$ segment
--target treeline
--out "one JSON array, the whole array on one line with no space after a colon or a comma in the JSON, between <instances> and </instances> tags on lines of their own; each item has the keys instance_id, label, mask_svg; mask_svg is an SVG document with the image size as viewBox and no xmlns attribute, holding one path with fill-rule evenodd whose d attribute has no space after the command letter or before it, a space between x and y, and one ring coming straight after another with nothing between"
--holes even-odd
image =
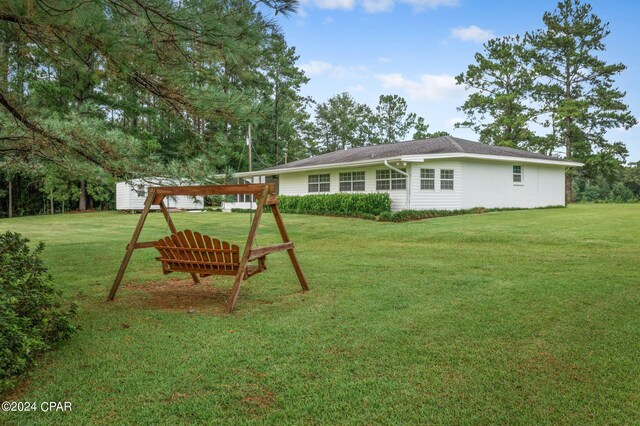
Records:
<instances>
[{"instance_id":1,"label":"treeline","mask_svg":"<svg viewBox=\"0 0 640 426\"><path fill-rule=\"evenodd\" d=\"M0 216L113 207L114 182L144 176L160 176L206 183L248 168L247 133L252 128L252 158L256 170L339 149L441 135L445 132L430 133L425 119L408 110L406 101L398 95L381 95L375 109L357 102L347 93L339 93L322 104L300 94L308 79L296 65L298 58L294 47L288 46L273 17L274 13L293 13L297 0L185 0L178 2L167 0L37 0L0 2ZM599 58L609 26L592 13L591 7L576 0L565 0L543 17L543 28L520 35L490 40L457 81L471 93L461 108L468 118L458 125L478 132L480 141L563 156L587 164L566 180L569 200L638 200L637 165L624 166L628 153L624 144L606 139L608 129L628 128L637 122L624 102L625 93L614 86L614 79L626 66L606 63Z\"/></svg>"},{"instance_id":2,"label":"treeline","mask_svg":"<svg viewBox=\"0 0 640 426\"><path fill-rule=\"evenodd\" d=\"M298 127L306 123L307 100L299 95L299 87L308 81L296 64L295 49L288 46L271 15L292 13L296 4L294 0L278 0L259 3L245 0L188 0L182 1L142 0L134 2L115 0L26 1L0 3L0 164L4 215L8 213L9 183L11 187L14 214L31 214L48 210L53 200L55 209L100 207L111 200L114 181L141 176L174 176L206 182L218 173L247 169L247 155L245 139L248 127L253 126L254 156L259 166L277 164L287 156L293 159L308 155Z\"/></svg>"},{"instance_id":3,"label":"treeline","mask_svg":"<svg viewBox=\"0 0 640 426\"><path fill-rule=\"evenodd\" d=\"M256 2L244 0L190 0L178 2L157 0L124 1L118 0L67 0L55 2L36 0L29 2L1 2L0 13L0 215L20 215L80 209L113 207L114 182L120 180L144 176L178 177L199 182L215 182L217 176L248 169L247 132L251 126L254 168L264 168L324 152L367 144L391 142L407 136L428 134L424 119L408 112L405 100L397 96L382 96L375 112L342 93L320 104L300 95L300 88L309 80L295 64L298 59L294 47L289 47L270 14L294 12L295 0Z\"/></svg>"}]
</instances>

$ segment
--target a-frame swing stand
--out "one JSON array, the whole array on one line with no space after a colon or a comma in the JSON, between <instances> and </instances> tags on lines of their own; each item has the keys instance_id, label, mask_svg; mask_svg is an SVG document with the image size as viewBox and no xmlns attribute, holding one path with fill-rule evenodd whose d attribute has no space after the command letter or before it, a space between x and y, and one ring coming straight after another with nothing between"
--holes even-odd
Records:
<instances>
[{"instance_id":1,"label":"a-frame swing stand","mask_svg":"<svg viewBox=\"0 0 640 426\"><path fill-rule=\"evenodd\" d=\"M309 288L296 256L293 243L289 238L278 208L278 202L274 186L270 184L248 184L244 185L178 186L166 187L150 187L143 210L108 296L109 301L113 300L135 249L155 247L161 255L156 259L162 262L164 273L179 272L189 272L195 283L199 283L199 277L205 277L209 275L233 275L235 278L227 306L227 312L231 314L237 301L241 282L255 274L266 270L265 258L268 254L286 250L302 287L306 292ZM190 196L227 195L234 194L251 194L257 198L257 206L244 249L240 258L238 246L187 230L178 232L164 202L164 197L182 195ZM137 242L148 215L153 205L159 206L172 235L157 241ZM270 207L284 243L261 247L253 247L265 205ZM251 261L257 261L257 265L250 265Z\"/></svg>"}]
</instances>

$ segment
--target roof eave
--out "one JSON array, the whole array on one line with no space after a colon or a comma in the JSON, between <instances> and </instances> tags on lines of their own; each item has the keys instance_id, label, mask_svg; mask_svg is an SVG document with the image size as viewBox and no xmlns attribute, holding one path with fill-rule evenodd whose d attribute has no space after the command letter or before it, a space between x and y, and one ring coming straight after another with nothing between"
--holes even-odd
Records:
<instances>
[{"instance_id":1,"label":"roof eave","mask_svg":"<svg viewBox=\"0 0 640 426\"><path fill-rule=\"evenodd\" d=\"M561 160L542 159L512 156L505 156L478 154L459 153L445 153L441 154L433 154L407 155L339 163L321 164L314 165L271 170L260 170L249 172L234 173L234 177L245 177L286 174L292 173L348 167L354 167L381 164L385 161L418 162L434 159L465 158L507 162L512 162L549 165L561 167L583 167L583 163Z\"/></svg>"},{"instance_id":2,"label":"roof eave","mask_svg":"<svg viewBox=\"0 0 640 426\"><path fill-rule=\"evenodd\" d=\"M496 155L465 153L443 153L441 154L415 155L409 156L402 156L400 161L413 162L417 162L432 159L459 158L464 158L488 160L494 161L511 162L542 164L564 167L581 167L585 165L583 163L575 162L559 159L545 159L522 157L516 156Z\"/></svg>"}]
</instances>

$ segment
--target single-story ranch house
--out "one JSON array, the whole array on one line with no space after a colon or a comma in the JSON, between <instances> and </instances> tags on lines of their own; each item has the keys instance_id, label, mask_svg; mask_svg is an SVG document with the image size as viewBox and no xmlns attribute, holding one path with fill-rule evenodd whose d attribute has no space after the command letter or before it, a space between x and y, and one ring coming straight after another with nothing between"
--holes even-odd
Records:
<instances>
[{"instance_id":1,"label":"single-story ranch house","mask_svg":"<svg viewBox=\"0 0 640 426\"><path fill-rule=\"evenodd\" d=\"M389 144L368 146L333 152L253 172L238 173L236 177L279 176L279 195L301 195L346 192L388 192L392 200L392 210L465 209L477 207L494 208L528 208L558 205L565 205L565 170L570 167L581 167L581 163L573 162L554 157L517 149L489 145L448 136L420 140L414 140Z\"/></svg>"}]
</instances>

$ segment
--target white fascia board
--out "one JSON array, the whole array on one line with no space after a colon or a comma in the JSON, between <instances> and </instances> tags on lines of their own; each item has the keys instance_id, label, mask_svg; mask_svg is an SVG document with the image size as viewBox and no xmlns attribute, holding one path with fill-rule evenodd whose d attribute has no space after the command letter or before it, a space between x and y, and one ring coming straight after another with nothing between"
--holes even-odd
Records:
<instances>
[{"instance_id":1,"label":"white fascia board","mask_svg":"<svg viewBox=\"0 0 640 426\"><path fill-rule=\"evenodd\" d=\"M396 157L382 158L341 163L323 164L310 166L296 167L288 169L276 170L261 170L250 172L235 173L233 177L245 177L286 174L311 171L350 167L354 167L379 164L383 165L385 161L390 163L397 162L418 163L434 159L461 159L465 158L516 163L541 164L550 165L560 167L581 167L585 164L577 162L560 161L520 157L490 155L461 153L444 153L442 154L416 155Z\"/></svg>"},{"instance_id":2,"label":"white fascia board","mask_svg":"<svg viewBox=\"0 0 640 426\"><path fill-rule=\"evenodd\" d=\"M319 170L339 168L364 166L368 165L383 164L385 160L390 161L401 161L400 157L392 157L388 158L381 158L375 159L341 163L323 164L310 166L296 167L288 169L276 170L271 171L269 170L261 170L250 172L243 172L234 174L233 177L242 177L278 175L283 174Z\"/></svg>"},{"instance_id":3,"label":"white fascia board","mask_svg":"<svg viewBox=\"0 0 640 426\"><path fill-rule=\"evenodd\" d=\"M402 161L411 162L420 162L432 159L445 159L456 158L475 159L497 161L516 163L527 163L551 165L561 167L582 167L584 163L566 161L541 159L521 157L490 155L480 154L458 153L444 153L442 154L416 155L412 156L405 156L401 158Z\"/></svg>"}]
</instances>

